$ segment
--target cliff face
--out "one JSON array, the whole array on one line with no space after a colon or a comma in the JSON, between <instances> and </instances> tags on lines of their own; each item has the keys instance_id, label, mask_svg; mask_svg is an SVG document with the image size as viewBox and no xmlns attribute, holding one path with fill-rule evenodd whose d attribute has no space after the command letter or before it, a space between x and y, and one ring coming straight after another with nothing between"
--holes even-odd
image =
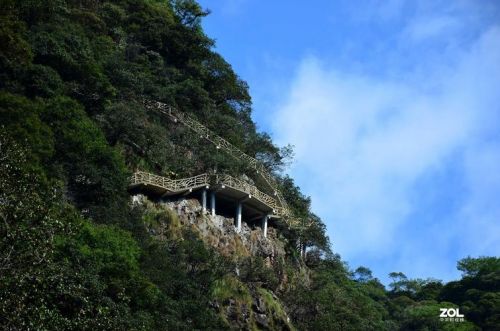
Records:
<instances>
[{"instance_id":1,"label":"cliff face","mask_svg":"<svg viewBox=\"0 0 500 331\"><path fill-rule=\"evenodd\" d=\"M249 227L246 222L243 222L241 232L237 233L234 224L234 219L225 217L218 215L212 216L205 212L203 212L198 200L193 199L170 202L163 204L168 208L174 210L177 214L181 223L185 226L189 226L199 233L209 245L215 248L222 254L229 257L244 256L259 256L265 259L269 267L279 259L285 256L284 243L277 238L277 232L272 228L268 228L268 237L265 238L262 230L259 226Z\"/></svg>"},{"instance_id":2,"label":"cliff face","mask_svg":"<svg viewBox=\"0 0 500 331\"><path fill-rule=\"evenodd\" d=\"M287 286L288 278L284 269L285 249L286 242L279 235L278 231L272 227L268 228L267 239L259 226L250 226L243 221L241 233L237 233L234 223L234 219L218 215L212 216L207 212L203 211L198 199L180 199L175 201L156 203L150 201L145 197L140 195L134 197L134 203L144 208L144 221L150 235L160 241L172 237L182 240L183 229L188 229L197 234L206 245L211 247L219 254L225 257L234 268L211 288L213 300L208 304L220 314L230 327L236 329L251 329L293 330L290 320L282 303L276 294ZM270 280L263 283L262 278Z\"/></svg>"}]
</instances>

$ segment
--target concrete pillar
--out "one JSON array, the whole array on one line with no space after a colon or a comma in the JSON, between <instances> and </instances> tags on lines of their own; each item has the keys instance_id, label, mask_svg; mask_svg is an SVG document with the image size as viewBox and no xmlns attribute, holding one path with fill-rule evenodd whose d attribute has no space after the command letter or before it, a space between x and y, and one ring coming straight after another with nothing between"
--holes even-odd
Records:
<instances>
[{"instance_id":1,"label":"concrete pillar","mask_svg":"<svg viewBox=\"0 0 500 331\"><path fill-rule=\"evenodd\" d=\"M303 251L302 248L302 243L300 238L299 237L297 244L297 250L299 251L301 258L302 256Z\"/></svg>"},{"instance_id":2,"label":"concrete pillar","mask_svg":"<svg viewBox=\"0 0 500 331\"><path fill-rule=\"evenodd\" d=\"M203 189L202 194L202 211L204 212L206 211L207 199L207 190L205 189Z\"/></svg>"},{"instance_id":3,"label":"concrete pillar","mask_svg":"<svg viewBox=\"0 0 500 331\"><path fill-rule=\"evenodd\" d=\"M264 235L265 238L267 238L268 219L269 218L268 215L265 215L262 220L262 228Z\"/></svg>"},{"instance_id":4,"label":"concrete pillar","mask_svg":"<svg viewBox=\"0 0 500 331\"><path fill-rule=\"evenodd\" d=\"M212 191L211 194L211 198L210 202L211 206L211 215L214 216L215 216L216 213L215 209L216 207L215 192Z\"/></svg>"},{"instance_id":5,"label":"concrete pillar","mask_svg":"<svg viewBox=\"0 0 500 331\"><path fill-rule=\"evenodd\" d=\"M242 203L240 202L238 202L236 216L236 220L237 232L239 232L241 231L242 213Z\"/></svg>"}]
</instances>

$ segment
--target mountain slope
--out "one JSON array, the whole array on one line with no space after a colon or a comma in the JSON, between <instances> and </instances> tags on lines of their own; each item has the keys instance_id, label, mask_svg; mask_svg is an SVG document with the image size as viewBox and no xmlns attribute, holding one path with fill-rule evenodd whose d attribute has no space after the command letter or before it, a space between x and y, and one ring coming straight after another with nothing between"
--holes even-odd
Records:
<instances>
[{"instance_id":1,"label":"mountain slope","mask_svg":"<svg viewBox=\"0 0 500 331\"><path fill-rule=\"evenodd\" d=\"M447 330L455 328L493 330L498 323L499 264L497 258L464 259L459 264L465 278L446 284L432 280L410 280L398 272L388 292L366 267L351 271L338 255L332 254L324 223L310 211L310 201L282 170L291 155L289 147L278 148L266 133L259 132L251 118L251 101L247 86L213 48L214 42L201 30L200 21L207 13L193 0L1 0L0 10L0 327L7 330L211 330L235 329L366 330ZM294 216L311 225L304 229L290 228L277 222L270 227L267 240L259 227L249 221L238 234L234 229L232 215L209 216L201 210L195 194L165 201L154 197L134 203L128 191L130 175L138 169L171 178L182 178L214 170L259 184L255 169L208 144L205 139L143 107L144 99L162 101L193 117L251 157L258 159L274 177ZM459 303L468 320L458 325L438 321L438 307L456 307Z\"/></svg>"}]
</instances>

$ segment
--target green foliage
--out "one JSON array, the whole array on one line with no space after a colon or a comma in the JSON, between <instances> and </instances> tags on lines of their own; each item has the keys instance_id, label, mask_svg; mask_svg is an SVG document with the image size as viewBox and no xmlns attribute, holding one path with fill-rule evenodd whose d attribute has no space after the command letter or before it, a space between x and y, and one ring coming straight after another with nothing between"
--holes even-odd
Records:
<instances>
[{"instance_id":1,"label":"green foliage","mask_svg":"<svg viewBox=\"0 0 500 331\"><path fill-rule=\"evenodd\" d=\"M41 116L51 128L56 140L55 146L56 152L53 160L59 166L54 171L54 176L62 176L67 186L67 194L69 199L88 216L99 222L108 223L116 223L125 217L123 213L123 205L127 202L126 189L128 176L123 161L116 151L108 145L100 130L86 115L82 108L74 101L65 97L59 97L48 101Z\"/></svg>"},{"instance_id":2,"label":"green foliage","mask_svg":"<svg viewBox=\"0 0 500 331\"><path fill-rule=\"evenodd\" d=\"M32 101L22 96L4 92L0 92L0 121L4 129L14 141L24 144L29 150L25 151L25 160L33 169L41 163L47 162L52 156L54 152L54 141L52 132L48 126L40 119L39 114L43 106L40 102Z\"/></svg>"},{"instance_id":3,"label":"green foliage","mask_svg":"<svg viewBox=\"0 0 500 331\"><path fill-rule=\"evenodd\" d=\"M311 212L310 208L311 204L311 199L303 194L298 186L296 186L292 178L288 176L283 176L280 181L280 185L285 199L288 203L290 208L301 224L296 229L285 229L283 232L289 240L293 248L299 246L302 251L307 251L307 248L311 248L317 252L321 256L325 254L327 255L331 253L330 246L330 241L326 233L326 226L318 216Z\"/></svg>"},{"instance_id":4,"label":"green foliage","mask_svg":"<svg viewBox=\"0 0 500 331\"><path fill-rule=\"evenodd\" d=\"M457 263L457 269L463 272L463 277L472 277L472 278L490 274L500 271L500 258L496 257L484 257L474 258L468 257L461 260Z\"/></svg>"},{"instance_id":5,"label":"green foliage","mask_svg":"<svg viewBox=\"0 0 500 331\"><path fill-rule=\"evenodd\" d=\"M361 266L354 271L355 278L354 279L359 282L365 283L369 281L373 280L373 278L372 271L368 268Z\"/></svg>"},{"instance_id":6,"label":"green foliage","mask_svg":"<svg viewBox=\"0 0 500 331\"><path fill-rule=\"evenodd\" d=\"M488 331L500 325L499 258L466 258L458 263L464 278L447 284L434 280L409 279L397 272L388 292L367 268L358 268L353 274L331 250L324 222L310 211L310 201L283 171L293 154L291 146L278 148L267 134L259 132L251 117L251 100L247 86L220 55L213 51L214 41L205 35L199 21L209 13L193 0L75 0L23 1L3 0L0 12L0 237L0 325L1 329L72 330L221 330L232 326L219 315L224 312L209 306L213 300L239 299L241 313L250 307L256 294L261 295L271 315L270 329L291 328L289 324L276 324L274 320L286 320L283 307L300 330L448 330L451 326L437 322L437 308L444 304L459 307L469 321L457 327L472 331L474 324ZM176 216L163 211L130 207L127 185L130 172L138 168L174 177L198 174L213 169L237 176L245 173L261 184L245 164L217 150L182 127L143 107L143 98L161 100L199 119L214 131L262 163L278 177L279 186L294 213L307 227L279 229L280 238L286 242L287 255L269 268L260 257L237 258L240 276L233 275L236 266L209 248L193 233L182 229ZM238 314L239 325L257 327ZM152 237L164 224L168 235Z\"/></svg>"},{"instance_id":7,"label":"green foliage","mask_svg":"<svg viewBox=\"0 0 500 331\"><path fill-rule=\"evenodd\" d=\"M9 315L15 320L17 314L21 314L22 305L12 305L17 295L19 300L27 299L27 289L22 287L24 283L36 275L52 257L55 236L68 231L69 223L65 224L62 219L63 210L56 204L57 193L43 182L37 175L30 172L24 167L27 160L26 149L19 145L10 137L6 133L4 127L0 127L0 233L0 294L2 298L2 314L7 320ZM17 284L21 286L14 291L10 292Z\"/></svg>"},{"instance_id":8,"label":"green foliage","mask_svg":"<svg viewBox=\"0 0 500 331\"><path fill-rule=\"evenodd\" d=\"M85 266L88 262L88 266L100 271L98 273L112 278L116 276L131 276L139 271L138 257L139 259L139 248L134 240L129 233L112 226L97 225L85 224L75 239L80 243L78 246L78 260Z\"/></svg>"},{"instance_id":9,"label":"green foliage","mask_svg":"<svg viewBox=\"0 0 500 331\"><path fill-rule=\"evenodd\" d=\"M464 322L450 322L442 321L437 317L440 312L440 308L456 308L455 305L448 303L438 303L434 301L421 301L405 309L401 317L400 324L401 322L400 330L417 331L437 330L450 331L454 330L463 331L478 330L478 328L468 321Z\"/></svg>"},{"instance_id":10,"label":"green foliage","mask_svg":"<svg viewBox=\"0 0 500 331\"><path fill-rule=\"evenodd\" d=\"M178 18L181 23L186 26L193 27L200 27L200 19L210 13L202 10L200 6L196 1L192 0L174 0L174 8Z\"/></svg>"},{"instance_id":11,"label":"green foliage","mask_svg":"<svg viewBox=\"0 0 500 331\"><path fill-rule=\"evenodd\" d=\"M473 322L482 328L488 330L493 330L500 324L500 259L496 257L484 257L474 258L468 257L459 261L457 268L463 272L463 276L462 280L450 282L445 285L440 293L439 298L446 301L452 302L460 306L467 319Z\"/></svg>"},{"instance_id":12,"label":"green foliage","mask_svg":"<svg viewBox=\"0 0 500 331\"><path fill-rule=\"evenodd\" d=\"M29 64L32 60L33 56L30 45L26 40L26 23L17 19L15 12L13 3L5 3L0 11L0 45L3 45L0 48L0 88L8 88L12 90L22 89L22 83L15 80L15 77L20 73L22 66Z\"/></svg>"},{"instance_id":13,"label":"green foliage","mask_svg":"<svg viewBox=\"0 0 500 331\"><path fill-rule=\"evenodd\" d=\"M214 282L212 289L212 296L216 299L222 302L233 298L245 303L250 304L252 300L251 295L247 287L236 277L232 275L225 275L224 277Z\"/></svg>"},{"instance_id":14,"label":"green foliage","mask_svg":"<svg viewBox=\"0 0 500 331\"><path fill-rule=\"evenodd\" d=\"M264 259L258 256L250 256L245 259L239 263L240 278L247 283L257 283L261 286L272 290L276 290L278 286L279 282L274 270L270 266L266 266Z\"/></svg>"},{"instance_id":15,"label":"green foliage","mask_svg":"<svg viewBox=\"0 0 500 331\"><path fill-rule=\"evenodd\" d=\"M496 265L497 258L465 258L457 264L465 273L461 280L443 285L440 281L432 279L410 279L400 272L394 272L389 275L394 280L390 285L391 290L387 291L381 283L373 276L368 268L360 267L350 274L338 256L331 256L321 260L313 269L313 276L310 284L301 284L291 288L283 297L295 323L300 329L395 330L494 330L498 324L498 280L496 275L500 270ZM459 322L441 321L440 316L440 308L459 308L461 313L465 315L464 321ZM308 316L316 316L312 321Z\"/></svg>"},{"instance_id":16,"label":"green foliage","mask_svg":"<svg viewBox=\"0 0 500 331\"><path fill-rule=\"evenodd\" d=\"M289 323L287 314L284 310L282 305L275 295L273 296L272 292L262 288L258 288L258 293L263 300L264 303L269 315L272 317L271 322L270 329L274 329L277 330L286 328L292 330L294 330L293 324ZM286 326L280 325L284 321ZM280 323L275 323L275 321L279 321Z\"/></svg>"},{"instance_id":17,"label":"green foliage","mask_svg":"<svg viewBox=\"0 0 500 331\"><path fill-rule=\"evenodd\" d=\"M151 242L144 248L144 255L141 261L141 269L169 300L168 304L161 308L170 314L168 325L173 329L225 329L223 322L208 305L211 298L210 290L217 286L217 280L222 278L228 271L228 263L214 252L207 249L203 243L193 233L184 232L184 240L179 241Z\"/></svg>"},{"instance_id":18,"label":"green foliage","mask_svg":"<svg viewBox=\"0 0 500 331\"><path fill-rule=\"evenodd\" d=\"M301 284L285 295L285 303L291 308L293 320L299 329L310 330L392 330L395 324L389 320L388 313L384 305L387 299L383 286L377 281L362 283L357 283L349 278L349 272L338 256L329 256L320 263L314 270L312 282L309 286ZM312 320L310 316L316 316Z\"/></svg>"}]
</instances>

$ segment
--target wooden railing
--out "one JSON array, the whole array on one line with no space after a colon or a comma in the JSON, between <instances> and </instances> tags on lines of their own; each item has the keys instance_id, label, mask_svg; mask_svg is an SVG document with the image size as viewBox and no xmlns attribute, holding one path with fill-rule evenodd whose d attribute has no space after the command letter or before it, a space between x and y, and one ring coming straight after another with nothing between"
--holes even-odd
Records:
<instances>
[{"instance_id":1,"label":"wooden railing","mask_svg":"<svg viewBox=\"0 0 500 331\"><path fill-rule=\"evenodd\" d=\"M223 138L219 136L195 119L179 111L171 106L161 102L149 100L145 99L144 102L146 108L155 110L167 116L175 122L180 122L198 134L203 138L208 140L218 148L223 150L233 157L243 161L248 165L256 170L257 174L264 180L276 196L284 216L290 214L286 201L282 195L275 180L263 164L256 159L248 155L233 145Z\"/></svg>"}]
</instances>

